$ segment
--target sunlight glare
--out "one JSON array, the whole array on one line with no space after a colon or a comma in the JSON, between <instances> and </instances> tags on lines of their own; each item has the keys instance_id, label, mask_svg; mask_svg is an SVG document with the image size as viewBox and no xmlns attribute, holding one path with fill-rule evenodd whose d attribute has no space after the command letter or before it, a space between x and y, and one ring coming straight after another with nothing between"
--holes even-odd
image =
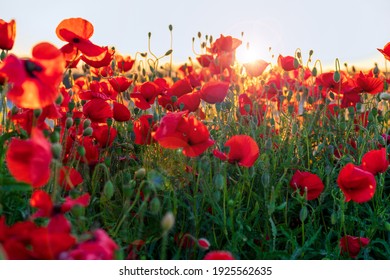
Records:
<instances>
[{"instance_id":1,"label":"sunlight glare","mask_svg":"<svg viewBox=\"0 0 390 280\"><path fill-rule=\"evenodd\" d=\"M262 59L261 54L259 51L256 51L250 48L248 48L244 46L239 46L241 47L237 48L236 54L236 58L239 63L242 64L253 62L259 59Z\"/></svg>"}]
</instances>

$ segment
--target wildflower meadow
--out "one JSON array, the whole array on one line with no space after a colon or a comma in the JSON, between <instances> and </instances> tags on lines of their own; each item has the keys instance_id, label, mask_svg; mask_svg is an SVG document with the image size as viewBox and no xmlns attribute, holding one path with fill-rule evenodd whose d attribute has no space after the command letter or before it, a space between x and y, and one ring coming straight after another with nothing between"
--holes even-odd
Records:
<instances>
[{"instance_id":1,"label":"wildflower meadow","mask_svg":"<svg viewBox=\"0 0 390 280\"><path fill-rule=\"evenodd\" d=\"M315 51L273 55L274 61L259 60L243 63L236 59L236 48L244 48L242 39L226 35L195 34L192 41L194 52L185 64L175 64L172 47L162 54L153 53L153 34L148 34L148 51L129 54L116 52L115 47L95 45L93 41L94 24L83 18L68 18L59 22L54 32L64 45L56 46L49 42L39 42L32 47L30 57L20 57L12 52L18 22L0 20L0 259L115 260L200 260L204 259L269 260L299 260L390 259L390 174L388 170L390 146L389 72L373 63L370 69L357 69L336 59L334 69L323 69L319 59L314 59ZM371 51L383 53L383 60L390 60L390 43ZM170 24L167 29L172 37L175 29Z\"/></svg>"}]
</instances>

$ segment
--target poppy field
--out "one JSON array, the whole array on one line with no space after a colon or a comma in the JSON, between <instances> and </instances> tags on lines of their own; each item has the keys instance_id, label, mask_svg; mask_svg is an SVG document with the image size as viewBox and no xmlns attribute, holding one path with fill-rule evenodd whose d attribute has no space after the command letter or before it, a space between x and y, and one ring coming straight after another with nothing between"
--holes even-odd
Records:
<instances>
[{"instance_id":1,"label":"poppy field","mask_svg":"<svg viewBox=\"0 0 390 280\"><path fill-rule=\"evenodd\" d=\"M176 65L173 60L174 48L159 56L153 52L152 35L148 34L149 51L123 55L112 47L95 45L93 41L94 25L84 18L68 18L58 23L55 33L64 44L58 47L48 42L40 42L31 47L31 57L20 57L12 52L16 34L16 21L0 21L0 259L49 259L72 260L78 259L177 260L226 259L256 260L261 259L390 259L390 174L388 170L390 146L389 107L389 74L374 63L372 69L356 69L336 59L334 69L322 69L321 60L314 60L314 52L303 53L298 49L294 54L277 54L274 61L257 60L243 64L236 59L236 49L245 47L242 40L228 35L213 36L197 33L192 41L194 51L186 64ZM390 43L373 51L383 53L383 59L390 60ZM171 37L174 27L168 26Z\"/></svg>"}]
</instances>

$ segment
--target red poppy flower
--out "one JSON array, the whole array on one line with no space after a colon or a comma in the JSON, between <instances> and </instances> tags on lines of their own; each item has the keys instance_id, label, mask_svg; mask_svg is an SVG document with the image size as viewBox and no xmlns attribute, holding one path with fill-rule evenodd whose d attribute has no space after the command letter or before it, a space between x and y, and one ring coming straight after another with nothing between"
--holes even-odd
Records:
<instances>
[{"instance_id":1,"label":"red poppy flower","mask_svg":"<svg viewBox=\"0 0 390 280\"><path fill-rule=\"evenodd\" d=\"M105 123L107 120L107 118L112 118L113 116L113 112L110 105L105 101L101 99L93 99L84 104L83 109L83 113L85 117L90 119L93 122L101 123Z\"/></svg>"},{"instance_id":2,"label":"red poppy flower","mask_svg":"<svg viewBox=\"0 0 390 280\"><path fill-rule=\"evenodd\" d=\"M107 65L109 66L105 66L97 68L91 67L91 69L90 70L93 75L97 77L104 77L106 78L114 75L114 71L112 70L111 65Z\"/></svg>"},{"instance_id":3,"label":"red poppy flower","mask_svg":"<svg viewBox=\"0 0 390 280\"><path fill-rule=\"evenodd\" d=\"M330 72L326 72L321 74L316 77L316 85L322 88L323 95L326 96L326 92L327 94L329 90L330 91L341 94L343 91L343 86L348 82L345 76L341 71L340 73L341 77L339 81L335 81L334 77L334 73L335 72L331 71Z\"/></svg>"},{"instance_id":4,"label":"red poppy flower","mask_svg":"<svg viewBox=\"0 0 390 280\"><path fill-rule=\"evenodd\" d=\"M130 58L132 57L128 56L123 56L119 54L116 54L115 57L115 61L116 59L118 69L122 72L127 72L131 70L135 62L136 61Z\"/></svg>"},{"instance_id":5,"label":"red poppy flower","mask_svg":"<svg viewBox=\"0 0 390 280\"><path fill-rule=\"evenodd\" d=\"M227 95L229 88L229 84L228 82L216 81L210 81L203 85L203 86L200 92L201 96L201 100L202 99L208 103L211 104L219 103L223 102L223 101Z\"/></svg>"},{"instance_id":6,"label":"red poppy flower","mask_svg":"<svg viewBox=\"0 0 390 280\"><path fill-rule=\"evenodd\" d=\"M205 55L201 55L196 58L199 63L202 67L207 67L211 64L209 63L214 60L213 56L212 55L204 54Z\"/></svg>"},{"instance_id":7,"label":"red poppy flower","mask_svg":"<svg viewBox=\"0 0 390 280\"><path fill-rule=\"evenodd\" d=\"M193 92L180 96L175 103L175 107L183 111L195 112L199 107L200 103L200 93L198 92Z\"/></svg>"},{"instance_id":8,"label":"red poppy flower","mask_svg":"<svg viewBox=\"0 0 390 280\"><path fill-rule=\"evenodd\" d=\"M381 52L384 55L385 59L390 60L390 42L386 44L383 49L378 49L380 48L376 49Z\"/></svg>"},{"instance_id":9,"label":"red poppy flower","mask_svg":"<svg viewBox=\"0 0 390 280\"><path fill-rule=\"evenodd\" d=\"M45 259L49 260L58 259L61 253L67 251L75 245L76 239L68 233L56 232L50 232L48 228L40 228L33 232L31 240L32 253L35 259Z\"/></svg>"},{"instance_id":10,"label":"red poppy flower","mask_svg":"<svg viewBox=\"0 0 390 280\"><path fill-rule=\"evenodd\" d=\"M242 43L242 41L231 36L225 36L221 34L219 38L213 43L211 49L208 50L213 53L227 52L231 52L235 51L237 47L239 47Z\"/></svg>"},{"instance_id":11,"label":"red poppy flower","mask_svg":"<svg viewBox=\"0 0 390 280\"><path fill-rule=\"evenodd\" d=\"M0 49L7 50L11 50L13 47L15 39L16 33L16 23L13 19L9 22L5 22L4 20L0 19Z\"/></svg>"},{"instance_id":12,"label":"red poppy flower","mask_svg":"<svg viewBox=\"0 0 390 280\"><path fill-rule=\"evenodd\" d=\"M304 195L305 192L305 188L307 191L307 200L311 200L316 199L320 195L324 188L324 185L320 178L315 174L309 173L311 172L306 172L297 170L292 177L291 181L290 182L290 186L294 189L299 189L301 195Z\"/></svg>"},{"instance_id":13,"label":"red poppy flower","mask_svg":"<svg viewBox=\"0 0 390 280\"><path fill-rule=\"evenodd\" d=\"M152 133L153 138L163 147L173 149L183 148L183 154L189 157L195 157L201 154L209 147L214 144L214 141L209 138L210 136L209 132L206 126L194 116L187 117L187 112L178 112L176 113L169 113L163 117L157 130Z\"/></svg>"},{"instance_id":14,"label":"red poppy flower","mask_svg":"<svg viewBox=\"0 0 390 280\"><path fill-rule=\"evenodd\" d=\"M111 146L117 135L117 131L114 127L110 127L106 124L91 123L91 127L93 128L93 132L92 136L96 139L100 146L101 147L103 148Z\"/></svg>"},{"instance_id":15,"label":"red poppy flower","mask_svg":"<svg viewBox=\"0 0 390 280\"><path fill-rule=\"evenodd\" d=\"M167 94L170 96L174 96L179 97L184 95L185 94L192 92L193 89L189 80L190 79L185 78L177 81L168 89Z\"/></svg>"},{"instance_id":16,"label":"red poppy flower","mask_svg":"<svg viewBox=\"0 0 390 280\"><path fill-rule=\"evenodd\" d=\"M372 70L369 74L363 74L362 70L358 76L357 75L356 81L357 85L361 88L362 91L371 94L377 94L383 91L384 87L384 82L382 79L374 77Z\"/></svg>"},{"instance_id":17,"label":"red poppy flower","mask_svg":"<svg viewBox=\"0 0 390 280\"><path fill-rule=\"evenodd\" d=\"M257 159L259 155L259 150L258 146L256 142L252 137L245 135L234 135L225 143L225 147L229 147L228 160L231 164L237 162L241 166L250 167L254 164Z\"/></svg>"},{"instance_id":18,"label":"red poppy flower","mask_svg":"<svg viewBox=\"0 0 390 280\"><path fill-rule=\"evenodd\" d=\"M82 55L81 58L85 63L92 67L97 68L105 67L109 65L110 65L111 62L113 58L114 54L115 51L106 47L102 47L103 51L101 54L94 56Z\"/></svg>"},{"instance_id":19,"label":"red poppy flower","mask_svg":"<svg viewBox=\"0 0 390 280\"><path fill-rule=\"evenodd\" d=\"M357 257L361 249L361 248L365 247L369 244L370 240L370 239L362 237L356 237L348 235L342 237L339 242L339 246L341 250L341 254L346 254L353 258Z\"/></svg>"},{"instance_id":20,"label":"red poppy flower","mask_svg":"<svg viewBox=\"0 0 390 280\"><path fill-rule=\"evenodd\" d=\"M30 184L35 188L44 186L50 180L50 166L52 158L51 145L40 130L33 127L30 140L21 140L15 138L11 140L6 156L6 160L9 171L17 180Z\"/></svg>"},{"instance_id":21,"label":"red poppy flower","mask_svg":"<svg viewBox=\"0 0 390 280\"><path fill-rule=\"evenodd\" d=\"M124 122L130 120L131 118L131 114L129 110L125 105L114 101L113 104L113 117L116 121L120 122Z\"/></svg>"},{"instance_id":22,"label":"red poppy flower","mask_svg":"<svg viewBox=\"0 0 390 280\"><path fill-rule=\"evenodd\" d=\"M93 232L91 238L81 243L77 244L76 248L65 253L61 255L61 259L76 260L110 260L114 259L114 255L116 250L118 249L118 245L111 239L105 231L101 229L97 229L97 230Z\"/></svg>"},{"instance_id":23,"label":"red poppy flower","mask_svg":"<svg viewBox=\"0 0 390 280\"><path fill-rule=\"evenodd\" d=\"M339 174L337 179L337 183L344 194L346 202L352 200L358 203L368 202L373 196L375 192L376 188L376 182L375 178L373 174L358 167L351 163L349 163L342 168Z\"/></svg>"},{"instance_id":24,"label":"red poppy flower","mask_svg":"<svg viewBox=\"0 0 390 280\"><path fill-rule=\"evenodd\" d=\"M0 246L2 246L6 259L13 260L33 259L32 252L25 247L30 244L31 240L32 234L38 227L31 221L23 221L15 223L11 226L7 226L5 219L5 217L0 217Z\"/></svg>"},{"instance_id":25,"label":"red poppy flower","mask_svg":"<svg viewBox=\"0 0 390 280\"><path fill-rule=\"evenodd\" d=\"M211 251L207 253L203 259L204 260L235 260L234 256L229 252L227 251Z\"/></svg>"},{"instance_id":26,"label":"red poppy flower","mask_svg":"<svg viewBox=\"0 0 390 280\"><path fill-rule=\"evenodd\" d=\"M252 77L257 77L263 74L264 70L266 69L269 64L269 63L263 60L260 59L253 62L247 63L244 64L245 69L247 74Z\"/></svg>"},{"instance_id":27,"label":"red poppy flower","mask_svg":"<svg viewBox=\"0 0 390 280\"><path fill-rule=\"evenodd\" d=\"M61 117L58 112L58 111L52 108L54 106L48 106L43 109L41 115L37 118L34 117L34 110L30 109L20 109L16 112L10 111L8 116L13 122L17 130L24 129L31 136L31 131L34 125L37 128L43 131L49 128L46 122L46 119L57 119Z\"/></svg>"},{"instance_id":28,"label":"red poppy flower","mask_svg":"<svg viewBox=\"0 0 390 280\"><path fill-rule=\"evenodd\" d=\"M361 168L366 171L370 172L374 175L378 174L379 173L383 173L387 171L389 165L389 161L388 161L386 148L383 148L379 150L372 150L368 152L363 155L362 160Z\"/></svg>"},{"instance_id":29,"label":"red poppy flower","mask_svg":"<svg viewBox=\"0 0 390 280\"><path fill-rule=\"evenodd\" d=\"M241 116L245 116L250 115L252 114L253 104L249 97L244 93L239 95L239 111L241 115Z\"/></svg>"},{"instance_id":30,"label":"red poppy flower","mask_svg":"<svg viewBox=\"0 0 390 280\"><path fill-rule=\"evenodd\" d=\"M88 137L83 137L81 144L81 146L83 146L85 150L85 154L81 155L77 154L77 158L81 160L81 161L91 165L97 164L99 161L100 150L99 149L100 145L95 143L95 139L94 137L86 136Z\"/></svg>"},{"instance_id":31,"label":"red poppy flower","mask_svg":"<svg viewBox=\"0 0 390 280\"><path fill-rule=\"evenodd\" d=\"M126 91L132 83L132 80L126 77L122 76L116 76L118 77L111 78L110 77L109 82L115 91L119 93L122 92Z\"/></svg>"},{"instance_id":32,"label":"red poppy flower","mask_svg":"<svg viewBox=\"0 0 390 280\"><path fill-rule=\"evenodd\" d=\"M60 171L59 180L59 185L65 189L66 190L70 190L82 183L83 183L83 179L80 173L75 169L67 166L63 166Z\"/></svg>"},{"instance_id":33,"label":"red poppy flower","mask_svg":"<svg viewBox=\"0 0 390 280\"><path fill-rule=\"evenodd\" d=\"M95 57L99 56L106 51L105 49L100 47L93 44L89 39L93 34L94 30L93 25L88 21L84 19L80 18L68 18L60 22L56 29L56 34L60 40L68 42L69 48L74 48L81 51L85 55L91 57Z\"/></svg>"},{"instance_id":34,"label":"red poppy flower","mask_svg":"<svg viewBox=\"0 0 390 280\"><path fill-rule=\"evenodd\" d=\"M30 201L30 205L38 210L33 216L33 218L44 217L51 217L58 214L63 214L71 210L74 206L79 205L85 207L89 205L90 199L90 195L87 193L82 195L75 199L68 197L66 197L64 202L58 205L54 205L50 196L47 192L41 190L33 191Z\"/></svg>"},{"instance_id":35,"label":"red poppy flower","mask_svg":"<svg viewBox=\"0 0 390 280\"><path fill-rule=\"evenodd\" d=\"M289 56L285 56L279 55L278 58L278 64L283 70L287 71L291 71L296 69L300 66L298 61L295 57Z\"/></svg>"},{"instance_id":36,"label":"red poppy flower","mask_svg":"<svg viewBox=\"0 0 390 280\"><path fill-rule=\"evenodd\" d=\"M13 55L8 55L0 67L0 73L6 76L9 83L12 85L6 96L17 106L23 108L29 108L33 109L42 108L52 104L57 98L59 94L58 86L62 81L65 63L64 58L60 50L48 43L41 43L32 48L32 59L20 59Z\"/></svg>"},{"instance_id":37,"label":"red poppy flower","mask_svg":"<svg viewBox=\"0 0 390 280\"><path fill-rule=\"evenodd\" d=\"M143 110L145 110L149 109L154 102L156 97L161 93L161 89L156 83L152 82L146 82L141 85L142 86L137 86L134 88L134 92L130 94L130 96L134 103L137 107Z\"/></svg>"},{"instance_id":38,"label":"red poppy flower","mask_svg":"<svg viewBox=\"0 0 390 280\"><path fill-rule=\"evenodd\" d=\"M153 120L153 115L142 115L139 119L134 122L134 130L135 138L134 143L140 145L148 145L152 143L153 138L151 135L152 130L155 123Z\"/></svg>"}]
</instances>

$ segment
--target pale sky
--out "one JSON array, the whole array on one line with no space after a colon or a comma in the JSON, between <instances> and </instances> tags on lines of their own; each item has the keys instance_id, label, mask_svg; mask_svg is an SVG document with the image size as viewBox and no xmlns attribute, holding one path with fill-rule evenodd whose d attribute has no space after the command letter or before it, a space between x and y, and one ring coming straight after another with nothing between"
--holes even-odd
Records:
<instances>
[{"instance_id":1,"label":"pale sky","mask_svg":"<svg viewBox=\"0 0 390 280\"><path fill-rule=\"evenodd\" d=\"M268 61L272 60L268 48L275 55L294 55L295 49L300 48L305 60L310 49L314 50L313 60L320 59L324 65L334 65L335 58L339 58L341 63L347 62L358 67L365 65L372 67L376 61L382 68L384 64L383 56L376 50L390 41L390 1L386 0L355 1L329 0L318 1L302 0L289 1L285 0L201 0L193 1L165 0L161 1L149 0L114 0L96 1L66 0L59 1L37 0L32 1L12 0L0 0L0 18L5 20L16 19L17 35L13 52L22 55L30 54L31 47L42 41L48 41L60 47L64 44L55 36L55 29L62 19L73 17L81 17L90 21L96 29L91 39L95 44L113 46L122 54L134 56L137 51L142 52L147 51L147 34L152 31L152 51L159 55L170 49L168 24L173 24L173 60L177 62L185 62L189 56L196 57L192 50L192 37L197 37L198 32L218 38L220 34L229 35L241 39L241 31L244 31L242 52L245 48L246 41L250 41L251 49L258 57Z\"/></svg>"}]
</instances>

